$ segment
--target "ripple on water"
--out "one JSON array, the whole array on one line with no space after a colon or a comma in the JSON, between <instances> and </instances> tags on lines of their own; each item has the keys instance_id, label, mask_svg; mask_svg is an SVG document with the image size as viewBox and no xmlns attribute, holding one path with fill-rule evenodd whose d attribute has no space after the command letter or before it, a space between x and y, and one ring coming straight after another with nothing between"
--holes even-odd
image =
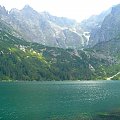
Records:
<instances>
[{"instance_id":1,"label":"ripple on water","mask_svg":"<svg viewBox=\"0 0 120 120\"><path fill-rule=\"evenodd\" d=\"M91 119L93 115L98 113L101 112L109 112L109 110L120 108L120 82L108 81L74 81L76 82L70 81L66 81L64 82L28 82L4 83L0 84L0 119L5 119L17 120L18 118L23 120L30 119L34 119L34 118L42 120L49 120L53 118L57 120L59 119L60 120L73 118L77 120L77 118L87 119L87 118Z\"/></svg>"}]
</instances>

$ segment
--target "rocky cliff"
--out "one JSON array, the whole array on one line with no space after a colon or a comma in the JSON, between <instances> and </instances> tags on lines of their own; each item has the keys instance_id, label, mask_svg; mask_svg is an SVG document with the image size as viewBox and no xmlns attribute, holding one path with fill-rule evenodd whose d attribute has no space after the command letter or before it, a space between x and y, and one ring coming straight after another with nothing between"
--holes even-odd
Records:
<instances>
[{"instance_id":1,"label":"rocky cliff","mask_svg":"<svg viewBox=\"0 0 120 120\"><path fill-rule=\"evenodd\" d=\"M120 36L120 5L116 5L118 6L114 6L111 11L111 13L107 15L102 23L101 27L92 31L89 43L90 46L93 46L98 43L107 41L112 40L116 38L119 38Z\"/></svg>"},{"instance_id":2,"label":"rocky cliff","mask_svg":"<svg viewBox=\"0 0 120 120\"><path fill-rule=\"evenodd\" d=\"M74 20L73 20L66 18L53 16L46 12L39 13L29 6L27 4L22 10L12 9L12 10L8 12L4 7L0 7L0 19L7 23L8 24L12 27L13 27L16 32L20 34L20 36L28 41L32 42L36 42L41 44L54 47L67 48L71 48L80 49L84 47L85 44L86 46L87 39L84 35L82 30L78 25L78 23Z\"/></svg>"}]
</instances>

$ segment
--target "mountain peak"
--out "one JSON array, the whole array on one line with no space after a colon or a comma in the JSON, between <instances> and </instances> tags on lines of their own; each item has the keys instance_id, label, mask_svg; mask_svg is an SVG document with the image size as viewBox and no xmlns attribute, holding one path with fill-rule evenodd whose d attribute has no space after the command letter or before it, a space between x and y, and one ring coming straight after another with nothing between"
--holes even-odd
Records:
<instances>
[{"instance_id":1,"label":"mountain peak","mask_svg":"<svg viewBox=\"0 0 120 120\"><path fill-rule=\"evenodd\" d=\"M24 16L31 18L33 18L33 19L38 17L39 15L39 13L30 6L29 5L25 5L23 9L21 11Z\"/></svg>"},{"instance_id":2,"label":"mountain peak","mask_svg":"<svg viewBox=\"0 0 120 120\"><path fill-rule=\"evenodd\" d=\"M8 12L5 8L5 7L0 5L0 14L2 14L7 15L8 13Z\"/></svg>"},{"instance_id":3,"label":"mountain peak","mask_svg":"<svg viewBox=\"0 0 120 120\"><path fill-rule=\"evenodd\" d=\"M32 7L29 5L25 5L23 9L21 10L24 11L34 11Z\"/></svg>"},{"instance_id":4,"label":"mountain peak","mask_svg":"<svg viewBox=\"0 0 120 120\"><path fill-rule=\"evenodd\" d=\"M117 5L113 7L112 8L111 14L112 13L114 15L118 15L120 12L120 4Z\"/></svg>"},{"instance_id":5,"label":"mountain peak","mask_svg":"<svg viewBox=\"0 0 120 120\"><path fill-rule=\"evenodd\" d=\"M14 9L13 7L10 11L10 13L17 12L18 14L19 10L15 8Z\"/></svg>"}]
</instances>

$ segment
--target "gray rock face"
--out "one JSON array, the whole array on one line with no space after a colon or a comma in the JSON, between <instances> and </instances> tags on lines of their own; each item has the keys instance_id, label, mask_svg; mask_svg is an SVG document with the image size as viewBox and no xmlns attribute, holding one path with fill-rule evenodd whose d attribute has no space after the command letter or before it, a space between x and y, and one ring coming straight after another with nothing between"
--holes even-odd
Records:
<instances>
[{"instance_id":1,"label":"gray rock face","mask_svg":"<svg viewBox=\"0 0 120 120\"><path fill-rule=\"evenodd\" d=\"M103 22L105 17L111 12L111 8L107 10L102 12L102 13L98 15L94 15L87 19L82 21L80 24L80 25L85 31L90 32L93 30L98 28L101 27L102 22Z\"/></svg>"},{"instance_id":2,"label":"gray rock face","mask_svg":"<svg viewBox=\"0 0 120 120\"><path fill-rule=\"evenodd\" d=\"M115 38L119 38L120 36L120 5L116 5L118 6L114 6L112 9L111 13L107 16L105 18L100 28L96 29L92 31L89 43L90 46L93 46L98 43L106 41L113 40Z\"/></svg>"},{"instance_id":3,"label":"gray rock face","mask_svg":"<svg viewBox=\"0 0 120 120\"><path fill-rule=\"evenodd\" d=\"M25 39L32 42L36 42L45 45L55 47L68 48L72 48L79 49L83 48L86 43L86 38L83 33L82 29L79 27L77 22L73 20L61 17L59 17L53 16L46 12L39 13L29 6L27 5L21 10L13 9L7 14L6 15L1 12L0 13L2 20L3 20L11 26L12 26L14 30L18 32L20 36ZM1 11L1 7L3 9L1 6L0 11ZM6 9L5 11L7 12Z\"/></svg>"},{"instance_id":4,"label":"gray rock face","mask_svg":"<svg viewBox=\"0 0 120 120\"><path fill-rule=\"evenodd\" d=\"M5 8L5 7L0 6L0 14L1 18L3 14L5 17L8 13L8 12Z\"/></svg>"}]
</instances>

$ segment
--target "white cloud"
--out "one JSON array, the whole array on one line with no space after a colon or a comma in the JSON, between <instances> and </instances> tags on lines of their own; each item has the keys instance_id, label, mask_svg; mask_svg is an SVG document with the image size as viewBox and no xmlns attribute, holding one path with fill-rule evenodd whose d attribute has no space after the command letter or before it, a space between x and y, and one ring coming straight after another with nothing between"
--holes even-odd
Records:
<instances>
[{"instance_id":1,"label":"white cloud","mask_svg":"<svg viewBox=\"0 0 120 120\"><path fill-rule=\"evenodd\" d=\"M9 11L11 8L15 8L22 9L25 4L28 4L36 10L40 12L43 11L47 11L54 15L67 17L75 19L79 21L82 19L87 17L93 14L97 14L106 9L107 9L113 5L120 3L120 0L0 0L0 5L5 6Z\"/></svg>"}]
</instances>

